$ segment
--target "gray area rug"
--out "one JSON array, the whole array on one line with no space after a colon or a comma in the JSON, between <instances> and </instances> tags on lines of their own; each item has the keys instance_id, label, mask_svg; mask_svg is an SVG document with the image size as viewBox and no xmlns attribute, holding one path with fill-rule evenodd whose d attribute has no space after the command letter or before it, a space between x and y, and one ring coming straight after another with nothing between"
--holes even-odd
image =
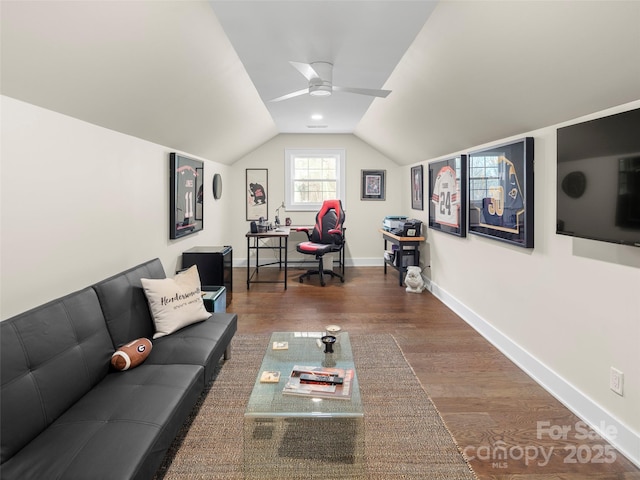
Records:
<instances>
[{"instance_id":1,"label":"gray area rug","mask_svg":"<svg viewBox=\"0 0 640 480\"><path fill-rule=\"evenodd\" d=\"M350 335L365 413L363 450L347 444L353 436L343 434L357 427L342 424L336 433L334 425L310 427L285 421L279 423L273 452L244 468L243 441L244 411L269 340L267 335L237 335L232 342L232 358L220 367L217 377L202 397L172 446L156 475L155 480L226 479L258 478L271 479L349 478L376 479L402 479L467 480L476 478L394 339L391 335ZM319 447L311 450L303 442Z\"/></svg>"}]
</instances>

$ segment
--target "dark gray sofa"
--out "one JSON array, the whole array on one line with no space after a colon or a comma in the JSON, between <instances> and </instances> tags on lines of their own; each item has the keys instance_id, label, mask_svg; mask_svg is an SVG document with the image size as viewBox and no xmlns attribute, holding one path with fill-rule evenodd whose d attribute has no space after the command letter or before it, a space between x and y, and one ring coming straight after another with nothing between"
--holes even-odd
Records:
<instances>
[{"instance_id":1,"label":"dark gray sofa","mask_svg":"<svg viewBox=\"0 0 640 480\"><path fill-rule=\"evenodd\" d=\"M149 479L153 477L171 443L213 374L221 357L228 358L230 342L237 329L237 315L227 313L213 313L210 318L153 341L153 348L144 363L130 371L118 372L110 369L110 358L115 349L137 338L144 337L151 339L155 330L140 278L166 278L159 259L154 259L79 291L55 300L0 323L1 433L1 455L0 476L1 480L84 479Z\"/></svg>"}]
</instances>

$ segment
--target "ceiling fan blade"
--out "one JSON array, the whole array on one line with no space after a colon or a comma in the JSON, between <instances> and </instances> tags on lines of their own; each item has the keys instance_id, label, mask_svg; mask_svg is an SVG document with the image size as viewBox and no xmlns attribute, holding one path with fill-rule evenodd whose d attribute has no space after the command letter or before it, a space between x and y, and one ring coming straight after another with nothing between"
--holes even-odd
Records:
<instances>
[{"instance_id":1,"label":"ceiling fan blade","mask_svg":"<svg viewBox=\"0 0 640 480\"><path fill-rule=\"evenodd\" d=\"M299 90L279 97L269 100L269 102L277 102L285 100L299 96L310 93L309 92L309 88L304 88L306 89Z\"/></svg>"},{"instance_id":2,"label":"ceiling fan blade","mask_svg":"<svg viewBox=\"0 0 640 480\"><path fill-rule=\"evenodd\" d=\"M295 68L309 81L320 79L320 76L316 70L310 64L298 62L290 61L289 63Z\"/></svg>"},{"instance_id":3,"label":"ceiling fan blade","mask_svg":"<svg viewBox=\"0 0 640 480\"><path fill-rule=\"evenodd\" d=\"M333 91L352 93L385 98L392 92L390 90L368 89L363 88L341 87L333 85Z\"/></svg>"}]
</instances>

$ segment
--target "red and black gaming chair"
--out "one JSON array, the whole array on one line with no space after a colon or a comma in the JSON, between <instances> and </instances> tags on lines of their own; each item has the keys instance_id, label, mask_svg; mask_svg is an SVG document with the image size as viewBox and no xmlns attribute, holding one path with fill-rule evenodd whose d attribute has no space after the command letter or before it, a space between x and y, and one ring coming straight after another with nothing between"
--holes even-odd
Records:
<instances>
[{"instance_id":1,"label":"red and black gaming chair","mask_svg":"<svg viewBox=\"0 0 640 480\"><path fill-rule=\"evenodd\" d=\"M319 262L318 270L309 270L298 278L302 284L304 278L310 278L311 275L318 274L320 278L320 282L321 286L325 286L324 274L340 278L341 282L344 282L344 276L331 270L324 270L323 257L326 253L340 252L344 245L343 225L345 218L345 214L340 200L325 200L316 216L316 224L312 230L308 227L299 227L295 230L307 233L308 241L302 242L297 245L297 251L304 254L310 255L314 255Z\"/></svg>"}]
</instances>

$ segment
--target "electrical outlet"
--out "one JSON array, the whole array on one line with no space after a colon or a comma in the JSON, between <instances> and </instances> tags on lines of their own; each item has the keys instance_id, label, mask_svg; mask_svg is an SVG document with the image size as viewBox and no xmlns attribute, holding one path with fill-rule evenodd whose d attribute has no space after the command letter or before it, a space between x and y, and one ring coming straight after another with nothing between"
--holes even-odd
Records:
<instances>
[{"instance_id":1,"label":"electrical outlet","mask_svg":"<svg viewBox=\"0 0 640 480\"><path fill-rule=\"evenodd\" d=\"M617 394L621 396L623 395L623 384L624 374L620 371L613 367L611 367L610 372L610 389Z\"/></svg>"}]
</instances>

